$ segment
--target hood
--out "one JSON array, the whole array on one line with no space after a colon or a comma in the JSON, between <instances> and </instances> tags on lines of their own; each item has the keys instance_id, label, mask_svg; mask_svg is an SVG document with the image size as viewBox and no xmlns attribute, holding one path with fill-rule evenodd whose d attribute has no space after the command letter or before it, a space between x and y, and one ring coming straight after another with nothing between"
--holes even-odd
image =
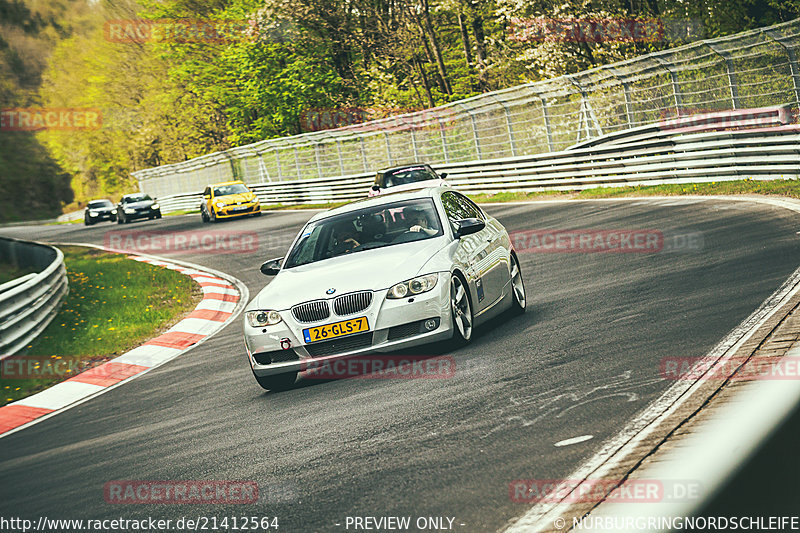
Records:
<instances>
[{"instance_id":1,"label":"hood","mask_svg":"<svg viewBox=\"0 0 800 533\"><path fill-rule=\"evenodd\" d=\"M142 201L124 204L121 206L124 208L142 209L140 208L148 207L155 203L153 200L146 200Z\"/></svg>"},{"instance_id":2,"label":"hood","mask_svg":"<svg viewBox=\"0 0 800 533\"><path fill-rule=\"evenodd\" d=\"M218 197L214 198L213 203L221 201L227 205L234 204L238 202L248 202L252 201L255 197L254 193L250 192L244 193L239 193Z\"/></svg>"},{"instance_id":3,"label":"hood","mask_svg":"<svg viewBox=\"0 0 800 533\"><path fill-rule=\"evenodd\" d=\"M302 302L318 299L330 299L351 292L361 290L378 290L387 289L397 283L428 272L422 272L426 263L447 243L443 236L431 239L395 245L382 248L349 254L281 271L268 286L263 289L252 302L249 308L284 310ZM330 295L325 292L333 287L337 291Z\"/></svg>"}]
</instances>

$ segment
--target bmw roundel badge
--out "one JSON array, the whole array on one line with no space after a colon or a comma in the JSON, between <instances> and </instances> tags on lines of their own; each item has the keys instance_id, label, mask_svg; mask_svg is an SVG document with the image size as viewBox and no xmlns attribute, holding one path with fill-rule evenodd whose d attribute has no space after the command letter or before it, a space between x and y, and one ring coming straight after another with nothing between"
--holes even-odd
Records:
<instances>
[{"instance_id":1,"label":"bmw roundel badge","mask_svg":"<svg viewBox=\"0 0 800 533\"><path fill-rule=\"evenodd\" d=\"M331 288L326 291L326 294L331 295L335 293L336 291L336 289L335 288Z\"/></svg>"}]
</instances>

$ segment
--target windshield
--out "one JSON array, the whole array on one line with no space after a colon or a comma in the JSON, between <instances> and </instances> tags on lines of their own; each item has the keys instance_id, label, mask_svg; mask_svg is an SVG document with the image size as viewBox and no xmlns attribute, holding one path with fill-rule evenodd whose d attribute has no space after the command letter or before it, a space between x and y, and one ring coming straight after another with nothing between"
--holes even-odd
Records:
<instances>
[{"instance_id":1,"label":"windshield","mask_svg":"<svg viewBox=\"0 0 800 533\"><path fill-rule=\"evenodd\" d=\"M431 170L423 166L413 166L387 172L384 176L384 182L383 187L390 187L414 183L421 181L438 179L438 176L434 174Z\"/></svg>"},{"instance_id":2,"label":"windshield","mask_svg":"<svg viewBox=\"0 0 800 533\"><path fill-rule=\"evenodd\" d=\"M229 184L231 185L226 185L214 187L214 196L216 197L249 192L249 189L243 184Z\"/></svg>"},{"instance_id":3,"label":"windshield","mask_svg":"<svg viewBox=\"0 0 800 533\"><path fill-rule=\"evenodd\" d=\"M96 201L91 201L88 203L88 207L91 208L96 208L109 207L113 205L109 200L94 200Z\"/></svg>"},{"instance_id":4,"label":"windshield","mask_svg":"<svg viewBox=\"0 0 800 533\"><path fill-rule=\"evenodd\" d=\"M409 242L433 238L444 234L432 198L423 198L379 205L326 218L310 223L303 229L301 236L287 256L284 268L291 268L342 255Z\"/></svg>"},{"instance_id":5,"label":"windshield","mask_svg":"<svg viewBox=\"0 0 800 533\"><path fill-rule=\"evenodd\" d=\"M150 196L146 194L137 194L128 196L123 199L123 203L131 203L151 200Z\"/></svg>"}]
</instances>

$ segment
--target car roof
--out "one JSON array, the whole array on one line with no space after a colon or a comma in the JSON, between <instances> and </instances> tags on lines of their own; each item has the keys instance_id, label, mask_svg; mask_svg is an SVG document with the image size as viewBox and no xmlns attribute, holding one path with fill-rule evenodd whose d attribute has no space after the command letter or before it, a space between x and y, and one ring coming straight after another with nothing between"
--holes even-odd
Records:
<instances>
[{"instance_id":1,"label":"car roof","mask_svg":"<svg viewBox=\"0 0 800 533\"><path fill-rule=\"evenodd\" d=\"M431 168L428 163L418 162L414 162L416 163L411 163L402 165L385 168L378 171L378 174L385 174L391 172L397 171L408 168L415 167L426 167Z\"/></svg>"},{"instance_id":2,"label":"car roof","mask_svg":"<svg viewBox=\"0 0 800 533\"><path fill-rule=\"evenodd\" d=\"M417 189L393 192L389 189L383 194L369 198L364 198L356 200L344 205L319 213L311 218L309 222L315 221L337 215L362 209L400 201L438 196L442 192L447 191L452 189L448 187L429 187Z\"/></svg>"},{"instance_id":3,"label":"car roof","mask_svg":"<svg viewBox=\"0 0 800 533\"><path fill-rule=\"evenodd\" d=\"M133 196L145 195L149 195L148 193L142 192L138 192L134 193L130 193L123 195L123 198L125 198Z\"/></svg>"},{"instance_id":4,"label":"car roof","mask_svg":"<svg viewBox=\"0 0 800 533\"><path fill-rule=\"evenodd\" d=\"M210 187L214 187L226 185L239 184L243 184L245 183L240 180L232 180L234 181L230 181L214 183L207 185Z\"/></svg>"}]
</instances>

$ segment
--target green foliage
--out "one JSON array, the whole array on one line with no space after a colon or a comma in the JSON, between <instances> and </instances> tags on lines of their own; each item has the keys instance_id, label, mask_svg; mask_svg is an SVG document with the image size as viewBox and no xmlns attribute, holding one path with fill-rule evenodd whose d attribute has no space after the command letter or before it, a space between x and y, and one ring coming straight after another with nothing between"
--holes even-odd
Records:
<instances>
[{"instance_id":1,"label":"green foliage","mask_svg":"<svg viewBox=\"0 0 800 533\"><path fill-rule=\"evenodd\" d=\"M98 195L114 198L136 187L131 171L180 161L251 142L310 131L309 115L326 110L354 110L350 120L376 118L436 106L489 91L570 73L682 44L677 34L662 40L582 42L524 37L519 22L534 19L582 20L617 19L692 21L693 39L714 37L791 19L800 15L800 0L709 0L699 3L668 0L207 0L50 0L46 5L30 0L0 0L0 97L5 105L92 108L101 110L104 124L100 130L17 134L0 148L0 191L4 197L32 182L23 200L0 200L0 217L19 217L19 205L36 206L49 214L73 199L64 184L67 175L79 204ZM153 22L200 20L229 24L220 39L125 42L108 38L108 22L121 19L146 19ZM612 91L607 95L591 95L605 104L597 107L601 122L618 118L619 95ZM654 120L648 104L661 98L654 88L652 98L642 91L643 109L632 109L637 121ZM702 94L704 79L690 80L697 94ZM572 140L556 138L556 144Z\"/></svg>"}]
</instances>

